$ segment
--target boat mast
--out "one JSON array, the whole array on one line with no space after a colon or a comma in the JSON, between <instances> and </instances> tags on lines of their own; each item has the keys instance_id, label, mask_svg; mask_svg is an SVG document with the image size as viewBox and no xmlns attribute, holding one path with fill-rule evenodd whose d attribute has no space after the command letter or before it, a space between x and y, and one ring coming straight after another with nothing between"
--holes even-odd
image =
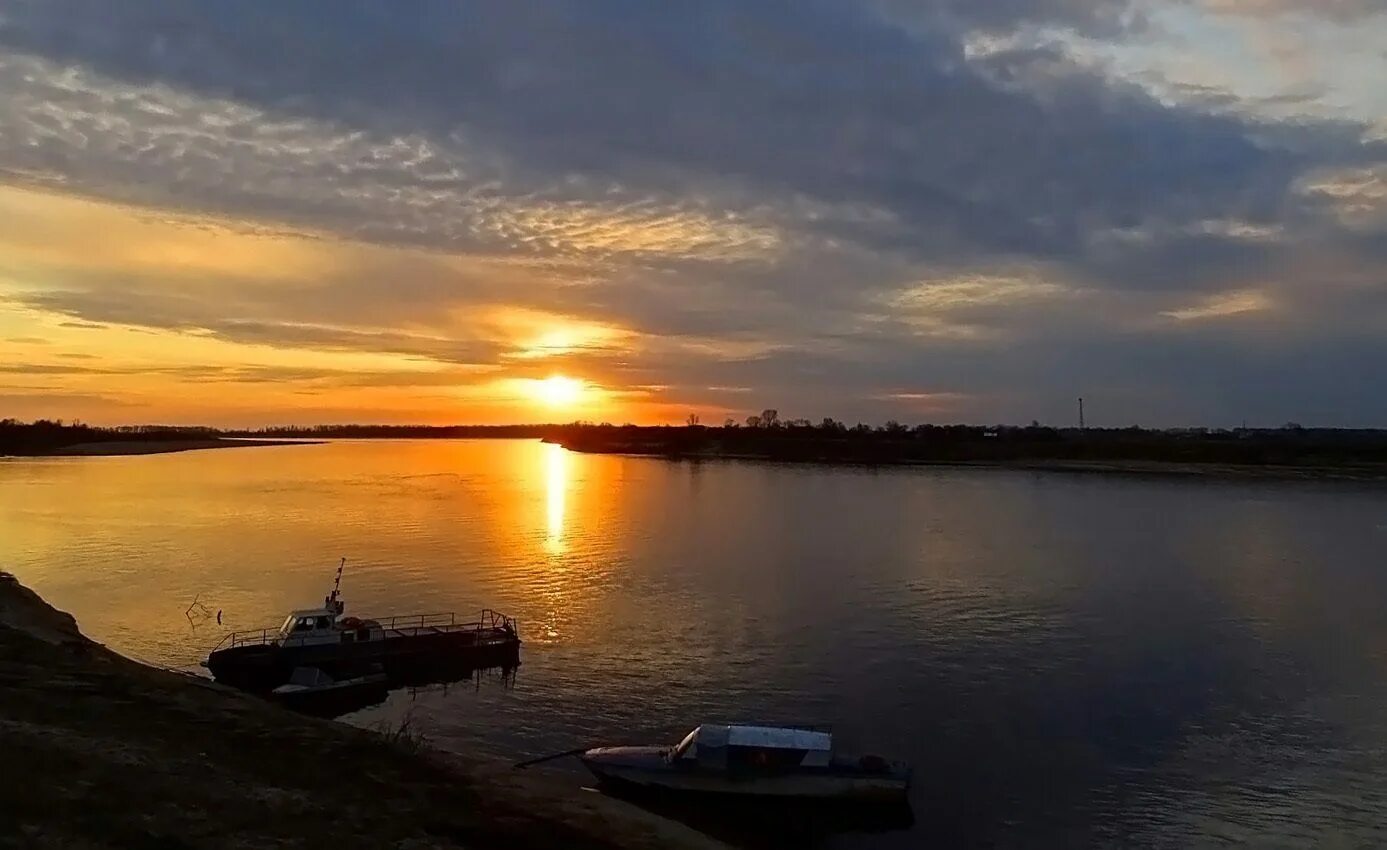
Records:
<instances>
[{"instance_id":1,"label":"boat mast","mask_svg":"<svg viewBox=\"0 0 1387 850\"><path fill-rule=\"evenodd\" d=\"M345 564L346 559L343 557L336 572L333 590L327 598L328 608L335 609L336 613L341 614L344 607L340 600L340 585Z\"/></svg>"}]
</instances>

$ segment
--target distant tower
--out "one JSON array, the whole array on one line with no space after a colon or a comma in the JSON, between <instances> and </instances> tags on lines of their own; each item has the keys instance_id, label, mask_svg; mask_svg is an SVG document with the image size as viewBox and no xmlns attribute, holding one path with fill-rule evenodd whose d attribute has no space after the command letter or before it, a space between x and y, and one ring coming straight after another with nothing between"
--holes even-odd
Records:
<instances>
[{"instance_id":1,"label":"distant tower","mask_svg":"<svg viewBox=\"0 0 1387 850\"><path fill-rule=\"evenodd\" d=\"M1079 428L1084 431L1085 428L1084 400L1081 396L1078 401Z\"/></svg>"}]
</instances>

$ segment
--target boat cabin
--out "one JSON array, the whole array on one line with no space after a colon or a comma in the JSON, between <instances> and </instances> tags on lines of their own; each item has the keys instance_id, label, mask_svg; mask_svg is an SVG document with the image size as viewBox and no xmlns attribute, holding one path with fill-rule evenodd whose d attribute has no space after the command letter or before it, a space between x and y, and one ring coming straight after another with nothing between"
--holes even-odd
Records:
<instances>
[{"instance_id":1,"label":"boat cabin","mask_svg":"<svg viewBox=\"0 0 1387 850\"><path fill-rule=\"evenodd\" d=\"M290 613L281 627L278 634L280 644L286 646L297 646L330 643L350 643L378 639L382 637L380 625L372 620L360 620L354 617L342 617L341 602L330 607L298 610Z\"/></svg>"},{"instance_id":2,"label":"boat cabin","mask_svg":"<svg viewBox=\"0 0 1387 850\"><path fill-rule=\"evenodd\" d=\"M279 635L282 640L293 640L293 642L313 643L328 640L336 641L336 615L331 609L305 609L291 612L279 630Z\"/></svg>"},{"instance_id":3,"label":"boat cabin","mask_svg":"<svg viewBox=\"0 0 1387 850\"><path fill-rule=\"evenodd\" d=\"M811 729L734 725L716 725L704 724L694 729L669 754L669 761L676 766L718 771L776 771L829 766L832 758L832 735L825 731Z\"/></svg>"}]
</instances>

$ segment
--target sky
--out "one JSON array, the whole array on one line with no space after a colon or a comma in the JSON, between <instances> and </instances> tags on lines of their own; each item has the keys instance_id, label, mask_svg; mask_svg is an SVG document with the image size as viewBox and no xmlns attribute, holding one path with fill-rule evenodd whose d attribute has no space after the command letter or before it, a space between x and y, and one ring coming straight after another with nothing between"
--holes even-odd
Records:
<instances>
[{"instance_id":1,"label":"sky","mask_svg":"<svg viewBox=\"0 0 1387 850\"><path fill-rule=\"evenodd\" d=\"M1073 425L1081 395L1090 425L1387 425L1387 0L701 0L697 2L189 2L185 0L0 0L0 417L242 426L331 422L468 423L574 421L719 423L773 407L785 418Z\"/></svg>"}]
</instances>

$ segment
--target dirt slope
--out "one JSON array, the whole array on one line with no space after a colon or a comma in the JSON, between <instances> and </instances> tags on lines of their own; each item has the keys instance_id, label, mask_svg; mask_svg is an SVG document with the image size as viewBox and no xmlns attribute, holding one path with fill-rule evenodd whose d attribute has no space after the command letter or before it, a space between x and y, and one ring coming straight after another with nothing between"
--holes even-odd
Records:
<instances>
[{"instance_id":1,"label":"dirt slope","mask_svg":"<svg viewBox=\"0 0 1387 850\"><path fill-rule=\"evenodd\" d=\"M5 573L0 577L0 847L79 848L399 848L630 848L715 848L724 846L684 827L610 799L551 783L542 776L437 753L337 723L306 718L204 680L149 668L117 655L82 637L72 617L54 609Z\"/></svg>"}]
</instances>

